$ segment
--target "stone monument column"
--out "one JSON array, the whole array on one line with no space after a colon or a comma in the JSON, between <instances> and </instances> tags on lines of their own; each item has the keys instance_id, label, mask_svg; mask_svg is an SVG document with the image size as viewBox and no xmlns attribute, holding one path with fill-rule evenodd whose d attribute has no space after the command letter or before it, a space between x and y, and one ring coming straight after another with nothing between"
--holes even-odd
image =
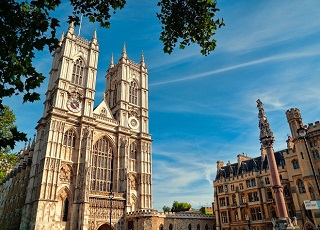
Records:
<instances>
[{"instance_id":1,"label":"stone monument column","mask_svg":"<svg viewBox=\"0 0 320 230\"><path fill-rule=\"evenodd\" d=\"M258 98L257 102L257 106L259 111L258 116L259 120L260 138L261 145L262 149L265 149L269 166L272 186L279 215L279 219L275 220L272 220L273 225L273 229L297 229L300 227L294 225L288 215L285 203L283 192L283 188L281 184L276 161L274 154L273 145L274 141L274 137L273 133L270 128L269 123L265 114L262 102Z\"/></svg>"}]
</instances>

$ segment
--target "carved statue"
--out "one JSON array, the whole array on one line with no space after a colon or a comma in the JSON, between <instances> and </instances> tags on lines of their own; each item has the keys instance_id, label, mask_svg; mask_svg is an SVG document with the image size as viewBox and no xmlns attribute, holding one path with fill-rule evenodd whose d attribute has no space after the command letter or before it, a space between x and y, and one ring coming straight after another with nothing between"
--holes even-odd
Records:
<instances>
[{"instance_id":1,"label":"carved statue","mask_svg":"<svg viewBox=\"0 0 320 230\"><path fill-rule=\"evenodd\" d=\"M298 224L297 223L297 219L294 215L293 219L293 223L292 221L293 226L297 226Z\"/></svg>"}]
</instances>

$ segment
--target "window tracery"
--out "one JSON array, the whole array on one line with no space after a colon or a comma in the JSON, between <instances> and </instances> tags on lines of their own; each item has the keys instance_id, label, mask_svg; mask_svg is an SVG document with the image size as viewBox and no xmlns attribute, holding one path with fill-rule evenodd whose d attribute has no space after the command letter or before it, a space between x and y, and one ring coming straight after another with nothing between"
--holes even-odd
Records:
<instances>
[{"instance_id":1,"label":"window tracery","mask_svg":"<svg viewBox=\"0 0 320 230\"><path fill-rule=\"evenodd\" d=\"M95 191L99 191L110 192L112 189L113 166L113 152L110 141L105 137L104 137L100 139L94 144L93 149L91 161L92 168L91 181L91 190Z\"/></svg>"},{"instance_id":2,"label":"window tracery","mask_svg":"<svg viewBox=\"0 0 320 230\"><path fill-rule=\"evenodd\" d=\"M129 89L129 102L133 104L137 105L138 100L137 85L135 81L131 81Z\"/></svg>"},{"instance_id":3,"label":"window tracery","mask_svg":"<svg viewBox=\"0 0 320 230\"><path fill-rule=\"evenodd\" d=\"M74 63L72 77L72 83L79 85L82 85L82 81L84 70L84 66L83 62L81 58L78 58Z\"/></svg>"},{"instance_id":4,"label":"window tracery","mask_svg":"<svg viewBox=\"0 0 320 230\"><path fill-rule=\"evenodd\" d=\"M63 145L67 145L65 146L70 147L74 148L75 147L76 137L75 133L73 129L69 129L69 130L65 132L64 136Z\"/></svg>"},{"instance_id":5,"label":"window tracery","mask_svg":"<svg viewBox=\"0 0 320 230\"><path fill-rule=\"evenodd\" d=\"M137 147L136 143L132 142L134 143L131 143L130 148L130 167L131 171L137 171Z\"/></svg>"}]
</instances>

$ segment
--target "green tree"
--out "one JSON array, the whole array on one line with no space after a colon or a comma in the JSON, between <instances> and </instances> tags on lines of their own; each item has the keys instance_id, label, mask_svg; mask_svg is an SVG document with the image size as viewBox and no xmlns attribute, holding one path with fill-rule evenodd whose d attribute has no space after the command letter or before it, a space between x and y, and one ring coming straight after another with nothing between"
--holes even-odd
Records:
<instances>
[{"instance_id":1,"label":"green tree","mask_svg":"<svg viewBox=\"0 0 320 230\"><path fill-rule=\"evenodd\" d=\"M162 206L164 207L162 208L164 212L170 212L170 207L166 206Z\"/></svg>"},{"instance_id":2,"label":"green tree","mask_svg":"<svg viewBox=\"0 0 320 230\"><path fill-rule=\"evenodd\" d=\"M40 1L36 0L0 0L1 7L0 12L0 29L1 33L0 60L0 110L3 109L3 98L14 95L23 94L23 102L32 102L40 99L40 95L35 91L41 84L45 78L42 73L37 72L32 62L36 51L41 51L47 46L51 52L58 47L58 40L56 37L56 29L59 25L59 20L49 15L61 4L61 0L44 0ZM160 38L164 45L163 51L170 54L173 50L177 43L180 43L179 48L183 49L191 43L196 43L200 45L202 54L207 55L215 49L216 42L213 38L216 29L224 25L223 20L214 18L218 9L214 0L160 0L157 5L161 7L160 13L156 14L162 24L162 32ZM98 1L76 0L70 0L73 11L68 20L70 24L72 20L76 25L79 24L81 14L92 22L99 22L102 27L108 28L110 24L109 20L112 14L125 6L127 0L102 0ZM21 138L20 132L13 132L13 141L19 141ZM2 143L3 146L8 143Z\"/></svg>"},{"instance_id":3,"label":"green tree","mask_svg":"<svg viewBox=\"0 0 320 230\"><path fill-rule=\"evenodd\" d=\"M26 136L26 134L22 133L17 130L17 126L14 125L16 118L12 110L7 106L3 106L3 107L0 111L0 153L7 154L14 148L15 141L27 141Z\"/></svg>"},{"instance_id":4,"label":"green tree","mask_svg":"<svg viewBox=\"0 0 320 230\"><path fill-rule=\"evenodd\" d=\"M186 211L190 210L192 206L191 205L191 204L184 202L182 202L174 201L172 205L171 211L173 212Z\"/></svg>"},{"instance_id":5,"label":"green tree","mask_svg":"<svg viewBox=\"0 0 320 230\"><path fill-rule=\"evenodd\" d=\"M0 182L6 177L9 171L12 167L15 162L16 164L17 159L17 155L13 154L5 153L0 152Z\"/></svg>"},{"instance_id":6,"label":"green tree","mask_svg":"<svg viewBox=\"0 0 320 230\"><path fill-rule=\"evenodd\" d=\"M21 140L26 140L25 135L18 132L17 128L14 124L15 120L16 120L15 116L13 112L8 106L4 106L2 110L0 110L0 181L6 177L8 171L16 161L18 157L14 154L10 154L14 146L14 135Z\"/></svg>"}]
</instances>

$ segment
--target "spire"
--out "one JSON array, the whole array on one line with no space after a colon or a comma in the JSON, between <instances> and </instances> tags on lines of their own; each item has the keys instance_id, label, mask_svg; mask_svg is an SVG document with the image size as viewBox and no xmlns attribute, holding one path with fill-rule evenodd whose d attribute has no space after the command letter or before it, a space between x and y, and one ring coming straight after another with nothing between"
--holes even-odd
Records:
<instances>
[{"instance_id":1,"label":"spire","mask_svg":"<svg viewBox=\"0 0 320 230\"><path fill-rule=\"evenodd\" d=\"M114 66L114 60L113 53L112 53L110 62L109 67L109 68L113 68Z\"/></svg>"},{"instance_id":2,"label":"spire","mask_svg":"<svg viewBox=\"0 0 320 230\"><path fill-rule=\"evenodd\" d=\"M28 145L27 149L29 150L30 148L31 138L29 138Z\"/></svg>"},{"instance_id":3,"label":"spire","mask_svg":"<svg viewBox=\"0 0 320 230\"><path fill-rule=\"evenodd\" d=\"M123 49L121 57L123 58L127 58L126 48L126 44L124 43Z\"/></svg>"},{"instance_id":4,"label":"spire","mask_svg":"<svg viewBox=\"0 0 320 230\"><path fill-rule=\"evenodd\" d=\"M74 24L75 23L71 22L68 29L67 35L73 35L74 33Z\"/></svg>"},{"instance_id":5,"label":"spire","mask_svg":"<svg viewBox=\"0 0 320 230\"><path fill-rule=\"evenodd\" d=\"M140 64L141 64L142 67L145 67L144 52L142 51Z\"/></svg>"},{"instance_id":6,"label":"spire","mask_svg":"<svg viewBox=\"0 0 320 230\"><path fill-rule=\"evenodd\" d=\"M36 134L34 134L34 136L31 146L32 149L34 149L35 145Z\"/></svg>"},{"instance_id":7,"label":"spire","mask_svg":"<svg viewBox=\"0 0 320 230\"><path fill-rule=\"evenodd\" d=\"M97 45L97 29L95 29L93 35L91 42L92 44Z\"/></svg>"},{"instance_id":8,"label":"spire","mask_svg":"<svg viewBox=\"0 0 320 230\"><path fill-rule=\"evenodd\" d=\"M64 38L64 34L65 35L63 31L59 41L59 45L60 47Z\"/></svg>"},{"instance_id":9,"label":"spire","mask_svg":"<svg viewBox=\"0 0 320 230\"><path fill-rule=\"evenodd\" d=\"M263 104L258 98L257 102L257 106L259 111L258 116L259 120L260 136L260 141L263 146L264 147L268 147L273 145L274 139L273 133L270 128L270 126L263 107Z\"/></svg>"}]
</instances>

